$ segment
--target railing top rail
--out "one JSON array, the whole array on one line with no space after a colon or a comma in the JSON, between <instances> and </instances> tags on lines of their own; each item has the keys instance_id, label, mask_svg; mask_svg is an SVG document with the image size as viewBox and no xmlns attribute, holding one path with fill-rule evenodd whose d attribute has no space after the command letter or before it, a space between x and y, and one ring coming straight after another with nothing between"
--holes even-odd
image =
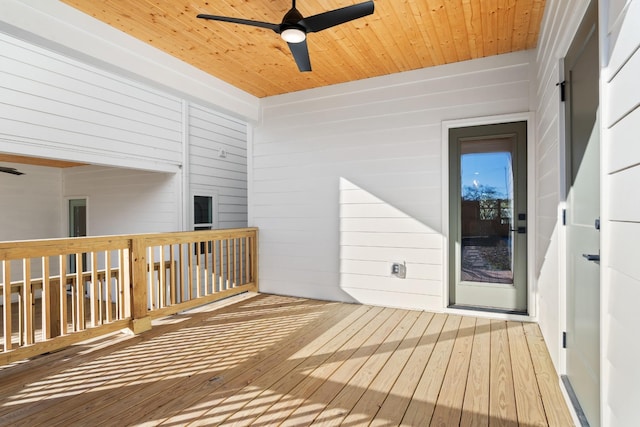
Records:
<instances>
[{"instance_id":1,"label":"railing top rail","mask_svg":"<svg viewBox=\"0 0 640 427\"><path fill-rule=\"evenodd\" d=\"M145 245L150 246L168 244L188 243L195 242L213 240L219 240L255 236L258 228L241 228L237 229L226 229L208 230L164 233L144 234L134 236L143 240Z\"/></svg>"},{"instance_id":2,"label":"railing top rail","mask_svg":"<svg viewBox=\"0 0 640 427\"><path fill-rule=\"evenodd\" d=\"M100 237L82 237L18 241L0 242L0 260L7 260L33 257L63 255L85 252L124 249L130 247L130 239L123 236L104 236Z\"/></svg>"},{"instance_id":3,"label":"railing top rail","mask_svg":"<svg viewBox=\"0 0 640 427\"><path fill-rule=\"evenodd\" d=\"M43 239L33 240L0 242L0 261L34 257L63 255L87 252L123 249L131 247L131 240L140 239L148 246L174 244L255 236L258 228L239 228L237 229L224 229L195 231L122 235L86 237Z\"/></svg>"}]
</instances>

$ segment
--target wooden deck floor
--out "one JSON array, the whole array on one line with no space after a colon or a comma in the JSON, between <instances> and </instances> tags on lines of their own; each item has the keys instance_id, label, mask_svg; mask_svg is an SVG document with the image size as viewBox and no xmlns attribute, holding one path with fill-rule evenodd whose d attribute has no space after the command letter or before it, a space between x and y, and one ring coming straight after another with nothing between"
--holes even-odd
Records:
<instances>
[{"instance_id":1,"label":"wooden deck floor","mask_svg":"<svg viewBox=\"0 0 640 427\"><path fill-rule=\"evenodd\" d=\"M226 306L212 305L164 319L149 332L133 337L122 334L74 347L0 370L0 425L113 425L236 425L269 426L275 425L410 426L568 426L572 423L538 327L534 324L502 321L265 295L246 295L227 302Z\"/></svg>"}]
</instances>

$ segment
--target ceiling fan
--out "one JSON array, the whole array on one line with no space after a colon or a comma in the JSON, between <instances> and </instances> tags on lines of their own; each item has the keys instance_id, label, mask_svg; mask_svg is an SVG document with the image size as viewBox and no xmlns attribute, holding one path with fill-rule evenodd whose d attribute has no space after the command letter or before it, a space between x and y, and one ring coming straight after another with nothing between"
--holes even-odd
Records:
<instances>
[{"instance_id":1,"label":"ceiling fan","mask_svg":"<svg viewBox=\"0 0 640 427\"><path fill-rule=\"evenodd\" d=\"M374 4L372 0L318 14L305 18L296 8L296 1L292 0L292 7L284 16L280 25L266 22L214 15L198 14L197 18L228 22L270 29L281 36L287 43L298 67L301 72L311 71L311 67L306 39L308 33L317 32L372 14L374 10Z\"/></svg>"}]
</instances>

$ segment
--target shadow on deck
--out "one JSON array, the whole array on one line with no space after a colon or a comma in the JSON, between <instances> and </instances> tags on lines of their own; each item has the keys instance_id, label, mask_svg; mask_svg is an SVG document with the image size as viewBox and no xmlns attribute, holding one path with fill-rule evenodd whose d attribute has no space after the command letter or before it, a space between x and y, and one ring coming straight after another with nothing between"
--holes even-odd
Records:
<instances>
[{"instance_id":1,"label":"shadow on deck","mask_svg":"<svg viewBox=\"0 0 640 427\"><path fill-rule=\"evenodd\" d=\"M566 426L572 423L537 324L486 320L479 318L318 301L269 295L246 294L155 321L154 329L136 336L115 334L0 369L0 425L219 425L348 425L503 425L524 426L551 425Z\"/></svg>"}]
</instances>

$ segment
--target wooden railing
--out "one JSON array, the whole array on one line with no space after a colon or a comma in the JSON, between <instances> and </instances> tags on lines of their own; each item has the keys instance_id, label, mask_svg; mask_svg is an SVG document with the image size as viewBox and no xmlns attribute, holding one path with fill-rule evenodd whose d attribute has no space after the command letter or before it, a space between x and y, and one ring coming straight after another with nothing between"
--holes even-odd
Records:
<instances>
[{"instance_id":1,"label":"wooden railing","mask_svg":"<svg viewBox=\"0 0 640 427\"><path fill-rule=\"evenodd\" d=\"M0 365L56 350L84 340L126 328L137 334L151 328L151 320L246 291L257 291L257 228L222 230L26 241L0 242L0 286L2 315Z\"/></svg>"}]
</instances>

